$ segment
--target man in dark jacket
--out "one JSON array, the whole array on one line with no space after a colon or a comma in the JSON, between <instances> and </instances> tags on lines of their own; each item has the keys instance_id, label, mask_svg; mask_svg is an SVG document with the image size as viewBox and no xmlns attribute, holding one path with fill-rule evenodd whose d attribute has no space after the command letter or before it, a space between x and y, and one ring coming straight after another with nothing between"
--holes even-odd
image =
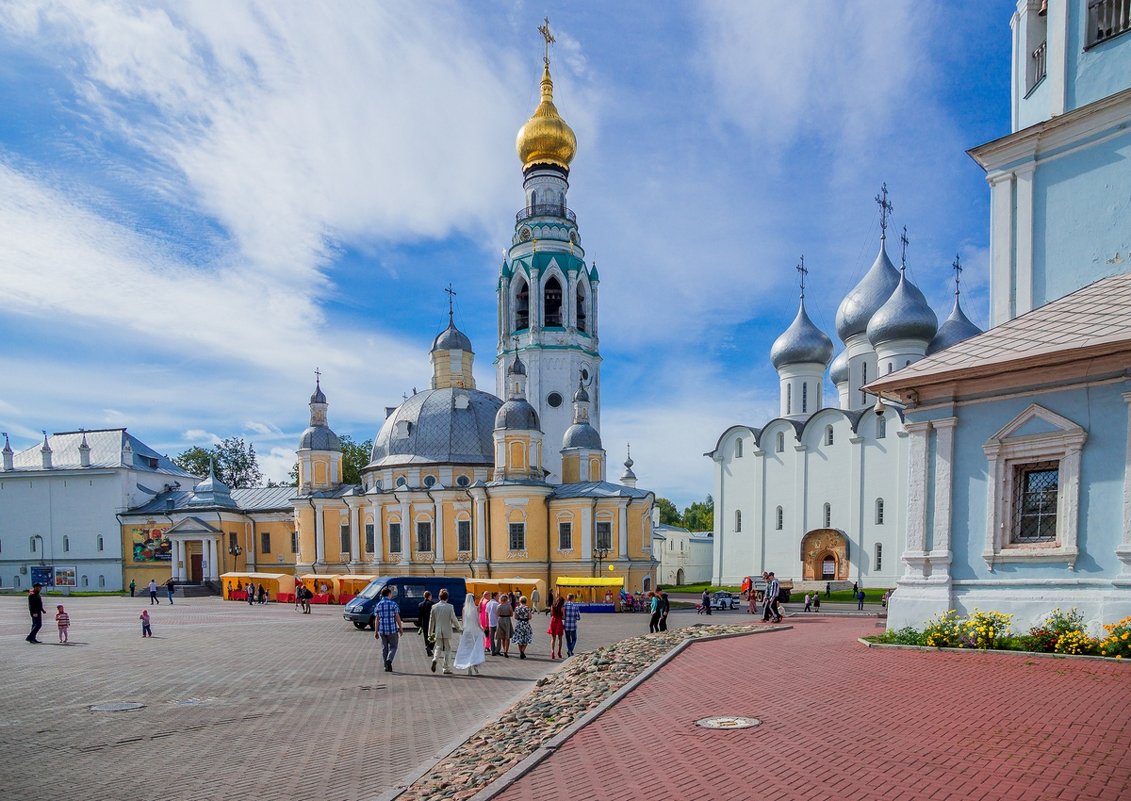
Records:
<instances>
[{"instance_id":1,"label":"man in dark jacket","mask_svg":"<svg viewBox=\"0 0 1131 801\"><path fill-rule=\"evenodd\" d=\"M659 624L659 631L667 631L667 621L670 610L670 601L667 592L661 592L660 595L661 601L660 606L661 616Z\"/></svg>"},{"instance_id":2,"label":"man in dark jacket","mask_svg":"<svg viewBox=\"0 0 1131 801\"><path fill-rule=\"evenodd\" d=\"M432 608L434 603L430 592L426 591L424 594L424 599L419 605L417 627L423 637L427 656L432 657L433 653L434 641L429 635L429 626Z\"/></svg>"},{"instance_id":3,"label":"man in dark jacket","mask_svg":"<svg viewBox=\"0 0 1131 801\"><path fill-rule=\"evenodd\" d=\"M32 620L32 627L30 633L25 640L30 643L40 643L36 636L42 626L43 621L44 607L40 593L41 585L36 582L29 592L28 597L29 612Z\"/></svg>"}]
</instances>

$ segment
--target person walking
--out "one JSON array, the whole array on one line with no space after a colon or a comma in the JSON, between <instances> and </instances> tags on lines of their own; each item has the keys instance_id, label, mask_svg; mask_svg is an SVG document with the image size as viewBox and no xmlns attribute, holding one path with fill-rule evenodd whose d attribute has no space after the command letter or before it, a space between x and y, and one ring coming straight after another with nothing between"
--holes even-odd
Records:
<instances>
[{"instance_id":1,"label":"person walking","mask_svg":"<svg viewBox=\"0 0 1131 801\"><path fill-rule=\"evenodd\" d=\"M484 632L479 620L479 608L472 593L468 593L465 598L463 613L463 627L456 654L454 665L456 669L467 670L469 675L479 675L479 667L485 660L483 645L484 639Z\"/></svg>"},{"instance_id":2,"label":"person walking","mask_svg":"<svg viewBox=\"0 0 1131 801\"><path fill-rule=\"evenodd\" d=\"M264 584L260 583L257 590L257 600L258 604L265 605L267 602L268 596L268 592Z\"/></svg>"},{"instance_id":3,"label":"person walking","mask_svg":"<svg viewBox=\"0 0 1131 801\"><path fill-rule=\"evenodd\" d=\"M136 584L136 580L131 579L129 586L130 596L135 598Z\"/></svg>"},{"instance_id":4,"label":"person walking","mask_svg":"<svg viewBox=\"0 0 1131 801\"><path fill-rule=\"evenodd\" d=\"M484 652L490 652L491 648L491 643L487 635L489 629L487 611L487 605L490 600L490 591L484 590L478 604L478 615L480 626L484 633Z\"/></svg>"},{"instance_id":5,"label":"person walking","mask_svg":"<svg viewBox=\"0 0 1131 801\"><path fill-rule=\"evenodd\" d=\"M488 631L488 637L490 645L490 652L493 657L501 654L497 636L498 620L498 616L497 612L499 605L497 592L491 592L489 600L486 607Z\"/></svg>"},{"instance_id":6,"label":"person walking","mask_svg":"<svg viewBox=\"0 0 1131 801\"><path fill-rule=\"evenodd\" d=\"M852 592L853 590L853 596L854 600L857 597L859 590L858 582L854 582L853 585Z\"/></svg>"},{"instance_id":7,"label":"person walking","mask_svg":"<svg viewBox=\"0 0 1131 801\"><path fill-rule=\"evenodd\" d=\"M171 576L165 584L165 587L169 604L172 605L174 602L175 587L176 589L175 579Z\"/></svg>"},{"instance_id":8,"label":"person walking","mask_svg":"<svg viewBox=\"0 0 1131 801\"><path fill-rule=\"evenodd\" d=\"M157 596L158 592L158 586L155 579L151 579L148 584L147 588L150 598L150 605L159 604L159 600Z\"/></svg>"},{"instance_id":9,"label":"person walking","mask_svg":"<svg viewBox=\"0 0 1131 801\"><path fill-rule=\"evenodd\" d=\"M519 600L519 604L514 611L514 631L512 642L519 647L519 659L526 659L526 648L533 642L533 630L530 622L533 614L531 607L527 605L527 598L523 595Z\"/></svg>"},{"instance_id":10,"label":"person walking","mask_svg":"<svg viewBox=\"0 0 1131 801\"><path fill-rule=\"evenodd\" d=\"M509 658L509 650L513 634L513 617L514 609L509 594L504 594L496 609L497 624L496 629L496 643L504 658Z\"/></svg>"},{"instance_id":11,"label":"person walking","mask_svg":"<svg viewBox=\"0 0 1131 801\"><path fill-rule=\"evenodd\" d=\"M246 590L247 601L249 606L254 604L255 598L255 588L253 584L249 582L247 585Z\"/></svg>"},{"instance_id":12,"label":"person walking","mask_svg":"<svg viewBox=\"0 0 1131 801\"><path fill-rule=\"evenodd\" d=\"M815 592L812 597L813 609L814 613L819 612L820 608L821 600L819 592Z\"/></svg>"},{"instance_id":13,"label":"person walking","mask_svg":"<svg viewBox=\"0 0 1131 801\"><path fill-rule=\"evenodd\" d=\"M812 600L810 594L807 592L804 597L804 611L809 613L812 609Z\"/></svg>"},{"instance_id":14,"label":"person walking","mask_svg":"<svg viewBox=\"0 0 1131 801\"><path fill-rule=\"evenodd\" d=\"M37 639L37 635L42 627L44 608L41 592L41 584L35 583L29 591L28 596L28 606L32 624L30 632L26 638L26 641L33 644L37 644L41 642Z\"/></svg>"},{"instance_id":15,"label":"person walking","mask_svg":"<svg viewBox=\"0 0 1131 801\"><path fill-rule=\"evenodd\" d=\"M382 647L382 658L386 672L392 672L392 664L398 647L400 634L403 633L403 626L399 613L399 606L391 597L391 588L387 586L381 591L382 599L375 607L375 614L377 621L375 637L381 641Z\"/></svg>"},{"instance_id":16,"label":"person walking","mask_svg":"<svg viewBox=\"0 0 1131 801\"><path fill-rule=\"evenodd\" d=\"M776 578L775 573L771 571L768 575L769 582L766 589L763 618L763 621L769 621L772 617L774 623L782 623L782 617L779 606L778 597L780 593L780 584Z\"/></svg>"},{"instance_id":17,"label":"person walking","mask_svg":"<svg viewBox=\"0 0 1131 801\"><path fill-rule=\"evenodd\" d=\"M141 621L142 633L142 638L152 637L151 620L147 609L143 609L142 613L138 616Z\"/></svg>"},{"instance_id":18,"label":"person walking","mask_svg":"<svg viewBox=\"0 0 1131 801\"><path fill-rule=\"evenodd\" d=\"M432 601L431 591L425 591L423 600L418 607L418 617L417 629L423 638L427 657L432 657L434 650L434 640L431 635L430 618L432 610L436 604ZM446 596L446 591L442 590L440 596L442 601Z\"/></svg>"},{"instance_id":19,"label":"person walking","mask_svg":"<svg viewBox=\"0 0 1131 801\"><path fill-rule=\"evenodd\" d=\"M649 625L649 632L654 633L659 631L660 609L661 600L658 593L651 591L648 593L650 618Z\"/></svg>"},{"instance_id":20,"label":"person walking","mask_svg":"<svg viewBox=\"0 0 1131 801\"><path fill-rule=\"evenodd\" d=\"M701 604L706 615L712 615L710 594L708 589L704 589L701 598Z\"/></svg>"},{"instance_id":21,"label":"person walking","mask_svg":"<svg viewBox=\"0 0 1131 801\"><path fill-rule=\"evenodd\" d=\"M564 634L564 615L565 599L559 594L550 611L550 620L547 632L551 639L551 659L561 658L562 641Z\"/></svg>"},{"instance_id":22,"label":"person walking","mask_svg":"<svg viewBox=\"0 0 1131 801\"><path fill-rule=\"evenodd\" d=\"M670 600L668 594L665 592L660 592L661 604L661 616L659 628L660 631L667 631L667 622L670 609Z\"/></svg>"},{"instance_id":23,"label":"person walking","mask_svg":"<svg viewBox=\"0 0 1131 801\"><path fill-rule=\"evenodd\" d=\"M60 644L68 644L68 633L70 622L69 615L64 611L64 606L61 604L57 606L57 612L55 618L58 629L58 635Z\"/></svg>"},{"instance_id":24,"label":"person walking","mask_svg":"<svg viewBox=\"0 0 1131 801\"><path fill-rule=\"evenodd\" d=\"M862 590L858 590L856 594L858 605L858 611L862 611L864 608L865 596L865 592Z\"/></svg>"},{"instance_id":25,"label":"person walking","mask_svg":"<svg viewBox=\"0 0 1131 801\"><path fill-rule=\"evenodd\" d=\"M564 607L563 624L563 633L568 657L573 657L577 639L577 626L581 616L579 605L574 600L575 596L571 593L567 597Z\"/></svg>"},{"instance_id":26,"label":"person walking","mask_svg":"<svg viewBox=\"0 0 1131 801\"><path fill-rule=\"evenodd\" d=\"M310 602L313 597L313 591L304 585L301 585L299 592L301 593L303 614L311 614L311 604Z\"/></svg>"},{"instance_id":27,"label":"person walking","mask_svg":"<svg viewBox=\"0 0 1131 801\"><path fill-rule=\"evenodd\" d=\"M432 604L430 598L426 598L430 605L425 636L426 642L430 641L434 642L435 651L431 655L431 672L436 673L438 659L442 659L442 674L451 674L454 657L453 642L455 634L461 631L453 606L448 603L448 593L446 589L440 589L438 603Z\"/></svg>"},{"instance_id":28,"label":"person walking","mask_svg":"<svg viewBox=\"0 0 1131 801\"><path fill-rule=\"evenodd\" d=\"M831 596L831 582L827 582L826 584L826 588L825 592L826 598L830 598Z\"/></svg>"}]
</instances>

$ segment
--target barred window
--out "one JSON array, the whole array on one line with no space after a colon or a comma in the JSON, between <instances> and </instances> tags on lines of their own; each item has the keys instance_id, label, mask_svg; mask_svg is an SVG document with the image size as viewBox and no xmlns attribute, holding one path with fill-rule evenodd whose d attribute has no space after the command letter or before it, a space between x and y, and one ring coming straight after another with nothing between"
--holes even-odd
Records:
<instances>
[{"instance_id":1,"label":"barred window","mask_svg":"<svg viewBox=\"0 0 1131 801\"><path fill-rule=\"evenodd\" d=\"M62 538L62 546L64 552L69 552L69 536L65 535Z\"/></svg>"},{"instance_id":2,"label":"barred window","mask_svg":"<svg viewBox=\"0 0 1131 801\"><path fill-rule=\"evenodd\" d=\"M364 529L365 535L365 550L370 553L374 552L375 546L375 529L373 524L366 524Z\"/></svg>"},{"instance_id":3,"label":"barred window","mask_svg":"<svg viewBox=\"0 0 1131 801\"><path fill-rule=\"evenodd\" d=\"M1015 466L1014 497L1013 501L1014 515L1012 537L1013 542L1026 543L1054 541L1056 537L1059 472L1057 461Z\"/></svg>"},{"instance_id":4,"label":"barred window","mask_svg":"<svg viewBox=\"0 0 1131 801\"><path fill-rule=\"evenodd\" d=\"M398 553L402 552L402 532L401 525L398 521L397 523L389 523L388 529L389 549L390 553Z\"/></svg>"},{"instance_id":5,"label":"barred window","mask_svg":"<svg viewBox=\"0 0 1131 801\"><path fill-rule=\"evenodd\" d=\"M735 448L734 452L735 458L742 458L743 454L743 445L741 439L737 439L735 442Z\"/></svg>"},{"instance_id":6,"label":"barred window","mask_svg":"<svg viewBox=\"0 0 1131 801\"><path fill-rule=\"evenodd\" d=\"M807 382L802 383L802 389L801 412L805 413L807 412L808 390L808 386Z\"/></svg>"},{"instance_id":7,"label":"barred window","mask_svg":"<svg viewBox=\"0 0 1131 801\"><path fill-rule=\"evenodd\" d=\"M518 551L525 550L525 524L520 522L518 523L510 523L508 527L509 535L509 549L513 551Z\"/></svg>"},{"instance_id":8,"label":"barred window","mask_svg":"<svg viewBox=\"0 0 1131 801\"><path fill-rule=\"evenodd\" d=\"M457 520L457 551L462 552L470 552L472 549L472 533L470 520Z\"/></svg>"},{"instance_id":9,"label":"barred window","mask_svg":"<svg viewBox=\"0 0 1131 801\"><path fill-rule=\"evenodd\" d=\"M826 446L832 446L834 443L834 428L830 425L826 426L825 433L825 442Z\"/></svg>"},{"instance_id":10,"label":"barred window","mask_svg":"<svg viewBox=\"0 0 1131 801\"><path fill-rule=\"evenodd\" d=\"M776 530L783 530L784 517L783 506L776 506L776 524L775 526Z\"/></svg>"},{"instance_id":11,"label":"barred window","mask_svg":"<svg viewBox=\"0 0 1131 801\"><path fill-rule=\"evenodd\" d=\"M97 551L104 551L104 539L102 535L97 536Z\"/></svg>"},{"instance_id":12,"label":"barred window","mask_svg":"<svg viewBox=\"0 0 1131 801\"><path fill-rule=\"evenodd\" d=\"M780 453L784 452L785 448L785 436L783 432L778 432L776 440L776 452Z\"/></svg>"},{"instance_id":13,"label":"barred window","mask_svg":"<svg viewBox=\"0 0 1131 801\"><path fill-rule=\"evenodd\" d=\"M565 551L572 550L573 546L572 541L572 522L559 522L558 535L559 533L559 550Z\"/></svg>"},{"instance_id":14,"label":"barred window","mask_svg":"<svg viewBox=\"0 0 1131 801\"><path fill-rule=\"evenodd\" d=\"M340 553L350 553L350 529L349 525L340 525Z\"/></svg>"},{"instance_id":15,"label":"barred window","mask_svg":"<svg viewBox=\"0 0 1131 801\"><path fill-rule=\"evenodd\" d=\"M875 521L876 525L884 525L884 500L881 498L877 498L875 504Z\"/></svg>"},{"instance_id":16,"label":"barred window","mask_svg":"<svg viewBox=\"0 0 1131 801\"><path fill-rule=\"evenodd\" d=\"M884 416L877 417L876 432L876 438L881 439L886 438L886 434L887 422Z\"/></svg>"},{"instance_id":17,"label":"barred window","mask_svg":"<svg viewBox=\"0 0 1131 801\"><path fill-rule=\"evenodd\" d=\"M269 532L261 532L261 546L260 550L262 554L267 554L271 553L271 540Z\"/></svg>"},{"instance_id":18,"label":"barred window","mask_svg":"<svg viewBox=\"0 0 1131 801\"><path fill-rule=\"evenodd\" d=\"M432 525L430 521L422 521L416 523L416 550L422 552L432 551Z\"/></svg>"},{"instance_id":19,"label":"barred window","mask_svg":"<svg viewBox=\"0 0 1131 801\"><path fill-rule=\"evenodd\" d=\"M787 383L786 390L786 415L792 414L792 385Z\"/></svg>"},{"instance_id":20,"label":"barred window","mask_svg":"<svg viewBox=\"0 0 1131 801\"><path fill-rule=\"evenodd\" d=\"M741 511L736 509L734 517L734 532L741 532L742 520Z\"/></svg>"},{"instance_id":21,"label":"barred window","mask_svg":"<svg viewBox=\"0 0 1131 801\"><path fill-rule=\"evenodd\" d=\"M831 506L828 502L823 505L823 525L826 529L831 527Z\"/></svg>"},{"instance_id":22,"label":"barred window","mask_svg":"<svg viewBox=\"0 0 1131 801\"><path fill-rule=\"evenodd\" d=\"M596 525L596 548L610 550L612 546L611 527L611 522L598 522Z\"/></svg>"},{"instance_id":23,"label":"barred window","mask_svg":"<svg viewBox=\"0 0 1131 801\"><path fill-rule=\"evenodd\" d=\"M875 570L879 572L882 568L883 547L881 543L875 543Z\"/></svg>"},{"instance_id":24,"label":"barred window","mask_svg":"<svg viewBox=\"0 0 1131 801\"><path fill-rule=\"evenodd\" d=\"M297 530L293 530L291 534L291 550L292 554L298 554L298 542L299 536Z\"/></svg>"}]
</instances>

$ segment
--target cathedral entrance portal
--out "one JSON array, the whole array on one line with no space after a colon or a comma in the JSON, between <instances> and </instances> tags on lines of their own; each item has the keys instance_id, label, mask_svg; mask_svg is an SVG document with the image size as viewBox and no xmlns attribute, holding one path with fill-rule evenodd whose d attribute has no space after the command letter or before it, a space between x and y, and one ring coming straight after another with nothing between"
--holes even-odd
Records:
<instances>
[{"instance_id":1,"label":"cathedral entrance portal","mask_svg":"<svg viewBox=\"0 0 1131 801\"><path fill-rule=\"evenodd\" d=\"M836 581L847 580L849 575L848 544L847 536L841 531L834 529L816 529L806 534L803 538L801 544L802 578L808 581Z\"/></svg>"}]
</instances>

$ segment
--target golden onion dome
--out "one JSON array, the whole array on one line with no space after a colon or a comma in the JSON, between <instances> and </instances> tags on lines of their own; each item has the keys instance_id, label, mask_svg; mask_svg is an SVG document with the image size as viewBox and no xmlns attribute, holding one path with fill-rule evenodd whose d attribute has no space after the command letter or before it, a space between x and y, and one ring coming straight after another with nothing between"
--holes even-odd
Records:
<instances>
[{"instance_id":1,"label":"golden onion dome","mask_svg":"<svg viewBox=\"0 0 1131 801\"><path fill-rule=\"evenodd\" d=\"M560 115L553 102L553 86L548 63L546 61L541 82L541 101L531 117L517 133L516 150L525 170L536 164L551 164L567 170L576 152L576 137L573 131Z\"/></svg>"}]
</instances>

